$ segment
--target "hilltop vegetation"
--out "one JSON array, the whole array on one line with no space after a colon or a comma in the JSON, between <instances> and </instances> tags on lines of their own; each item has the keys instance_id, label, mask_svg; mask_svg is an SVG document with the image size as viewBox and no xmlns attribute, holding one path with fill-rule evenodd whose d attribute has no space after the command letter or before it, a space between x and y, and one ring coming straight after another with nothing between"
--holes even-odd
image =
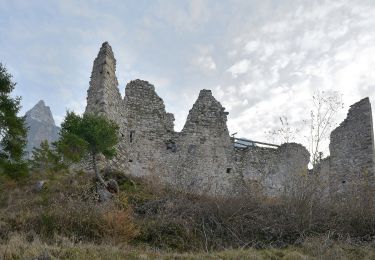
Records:
<instances>
[{"instance_id":1,"label":"hilltop vegetation","mask_svg":"<svg viewBox=\"0 0 375 260\"><path fill-rule=\"evenodd\" d=\"M34 173L28 178L19 183L3 176L0 187L0 255L5 259L38 257L45 255L62 259L90 258L103 259L138 258L144 257L172 259L178 257L189 259L195 258L258 259L312 259L316 258L331 259L344 259L375 258L374 241L375 225L373 209L360 208L352 204L347 208L338 207L334 208L330 205L315 205L312 213L308 212L303 201L289 199L269 200L261 197L251 196L239 199L217 199L187 195L138 179L133 179L119 172L104 172L104 179L114 178L118 181L120 190L110 202L99 203L92 175L83 172L69 173L63 170L58 173ZM42 179L47 181L41 190L36 190L35 182Z\"/></svg>"}]
</instances>

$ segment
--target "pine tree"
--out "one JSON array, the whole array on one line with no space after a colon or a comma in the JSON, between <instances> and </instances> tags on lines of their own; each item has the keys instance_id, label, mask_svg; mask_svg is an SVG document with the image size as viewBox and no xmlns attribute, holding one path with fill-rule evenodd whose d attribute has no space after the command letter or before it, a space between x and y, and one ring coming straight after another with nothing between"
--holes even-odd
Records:
<instances>
[{"instance_id":1,"label":"pine tree","mask_svg":"<svg viewBox=\"0 0 375 260\"><path fill-rule=\"evenodd\" d=\"M102 185L107 186L100 174L97 165L97 156L102 153L107 158L112 158L116 153L114 146L118 143L118 131L119 127L114 123L101 116L86 114L82 117L72 112L68 112L61 126L60 139L58 142L58 146L59 150L65 157L77 162L86 157L91 158L91 165L95 173L96 177Z\"/></svg>"},{"instance_id":2,"label":"pine tree","mask_svg":"<svg viewBox=\"0 0 375 260\"><path fill-rule=\"evenodd\" d=\"M65 168L65 165L63 164L61 154L57 153L55 148L49 144L47 140L43 140L45 141L42 141L39 148L34 147L33 151L32 152L32 158L30 161L31 168L35 171L37 171L45 173L55 173L59 171L60 170Z\"/></svg>"},{"instance_id":3,"label":"pine tree","mask_svg":"<svg viewBox=\"0 0 375 260\"><path fill-rule=\"evenodd\" d=\"M27 129L26 129L23 117L18 117L17 115L21 107L20 105L21 97L16 97L14 98L10 95L16 84L12 80L12 76L7 71L5 67L0 63L0 174L4 174L14 178L19 178L26 175L28 172L27 164L23 157L26 144Z\"/></svg>"}]
</instances>

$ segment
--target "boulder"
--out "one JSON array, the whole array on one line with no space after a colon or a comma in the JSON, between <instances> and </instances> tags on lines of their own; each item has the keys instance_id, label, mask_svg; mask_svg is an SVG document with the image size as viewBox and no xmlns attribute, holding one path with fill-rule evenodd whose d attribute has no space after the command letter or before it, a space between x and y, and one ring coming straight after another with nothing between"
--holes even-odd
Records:
<instances>
[{"instance_id":1,"label":"boulder","mask_svg":"<svg viewBox=\"0 0 375 260\"><path fill-rule=\"evenodd\" d=\"M39 192L45 188L46 181L44 180L39 180L41 181L37 181L34 187L34 191Z\"/></svg>"},{"instance_id":2,"label":"boulder","mask_svg":"<svg viewBox=\"0 0 375 260\"><path fill-rule=\"evenodd\" d=\"M99 187L101 188L97 188L97 193L99 198L99 202L107 202L111 200L113 196L112 193L111 193L105 188Z\"/></svg>"}]
</instances>

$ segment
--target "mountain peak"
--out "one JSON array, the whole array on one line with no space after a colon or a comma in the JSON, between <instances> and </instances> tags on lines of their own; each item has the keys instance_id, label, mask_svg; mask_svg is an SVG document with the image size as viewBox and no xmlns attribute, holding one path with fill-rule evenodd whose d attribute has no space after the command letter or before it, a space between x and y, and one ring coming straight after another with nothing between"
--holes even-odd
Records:
<instances>
[{"instance_id":1,"label":"mountain peak","mask_svg":"<svg viewBox=\"0 0 375 260\"><path fill-rule=\"evenodd\" d=\"M45 106L45 104L44 100L40 100L35 106Z\"/></svg>"},{"instance_id":2,"label":"mountain peak","mask_svg":"<svg viewBox=\"0 0 375 260\"><path fill-rule=\"evenodd\" d=\"M31 158L33 147L39 147L41 142L45 140L51 143L58 140L58 135L60 128L56 126L49 106L46 106L44 101L40 100L35 106L28 111L25 115L26 126L28 127L27 142L26 150L28 158Z\"/></svg>"},{"instance_id":3,"label":"mountain peak","mask_svg":"<svg viewBox=\"0 0 375 260\"><path fill-rule=\"evenodd\" d=\"M31 120L29 119L35 120L41 122L47 123L48 124L55 125L54 119L53 118L52 113L49 106L46 106L44 101L42 100L40 100L33 108L26 112L26 120Z\"/></svg>"}]
</instances>

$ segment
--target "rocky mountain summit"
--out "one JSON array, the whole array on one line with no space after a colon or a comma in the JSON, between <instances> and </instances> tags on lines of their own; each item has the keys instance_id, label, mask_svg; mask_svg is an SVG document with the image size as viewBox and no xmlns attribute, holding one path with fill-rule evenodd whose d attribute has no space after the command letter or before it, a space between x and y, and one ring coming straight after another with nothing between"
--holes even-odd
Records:
<instances>
[{"instance_id":1,"label":"rocky mountain summit","mask_svg":"<svg viewBox=\"0 0 375 260\"><path fill-rule=\"evenodd\" d=\"M45 140L52 142L56 141L58 139L58 135L60 128L55 125L55 122L49 106L46 106L43 100L40 100L36 105L25 114L25 121L28 128L27 143L26 151L27 153L27 157L30 157L34 147L39 147L41 142Z\"/></svg>"}]
</instances>

